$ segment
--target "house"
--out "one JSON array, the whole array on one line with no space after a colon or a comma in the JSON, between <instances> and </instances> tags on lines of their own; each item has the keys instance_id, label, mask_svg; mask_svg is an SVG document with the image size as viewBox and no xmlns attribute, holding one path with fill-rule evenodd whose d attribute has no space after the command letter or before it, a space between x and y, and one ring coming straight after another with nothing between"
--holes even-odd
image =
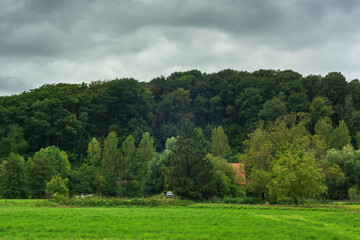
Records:
<instances>
[{"instance_id":1,"label":"house","mask_svg":"<svg viewBox=\"0 0 360 240\"><path fill-rule=\"evenodd\" d=\"M244 165L240 163L229 163L230 166L232 166L235 172L235 178L236 182L243 185L246 184L246 177L245 172Z\"/></svg>"}]
</instances>

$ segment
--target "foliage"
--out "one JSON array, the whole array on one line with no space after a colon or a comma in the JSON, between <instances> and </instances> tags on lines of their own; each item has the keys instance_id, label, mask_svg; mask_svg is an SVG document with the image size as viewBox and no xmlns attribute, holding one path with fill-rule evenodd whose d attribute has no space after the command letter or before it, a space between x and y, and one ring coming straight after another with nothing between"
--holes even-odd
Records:
<instances>
[{"instance_id":1,"label":"foliage","mask_svg":"<svg viewBox=\"0 0 360 240\"><path fill-rule=\"evenodd\" d=\"M359 191L357 188L352 187L350 188L349 188L348 192L349 200L352 201L358 201L360 200L360 196Z\"/></svg>"},{"instance_id":2,"label":"foliage","mask_svg":"<svg viewBox=\"0 0 360 240\"><path fill-rule=\"evenodd\" d=\"M91 165L96 166L94 165L99 165L102 158L102 150L100 144L97 140L96 138L92 138L91 142L88 144L87 155L87 162Z\"/></svg>"},{"instance_id":3,"label":"foliage","mask_svg":"<svg viewBox=\"0 0 360 240\"><path fill-rule=\"evenodd\" d=\"M206 143L201 129L192 127L194 126L187 120L183 125L181 133L177 144L166 165L167 169L166 168L165 182L167 190L172 190L177 195L187 199L207 199L212 197L216 194L215 181L215 170L209 159L206 158Z\"/></svg>"},{"instance_id":4,"label":"foliage","mask_svg":"<svg viewBox=\"0 0 360 240\"><path fill-rule=\"evenodd\" d=\"M48 84L17 95L0 97L0 165L12 152L20 154L26 159L26 171L30 190L26 197L41 197L45 189L45 181L49 181L60 172L63 178L70 178L69 185L71 193L78 191L96 191L108 196L120 196L129 197L158 193L164 190L168 162L173 153L165 146L168 138L179 136L184 120L190 120L203 130L205 145L204 155L210 151L215 158L220 156L230 162L237 162L240 155L248 177L257 169L269 172L277 151L284 146L291 144L304 151L313 154L316 160L321 166L329 191L329 197L347 198L347 191L351 186L347 178L356 179L356 173L341 174L345 167L323 159L327 149L334 147L340 150L349 143L358 149L360 145L360 82L356 80L348 82L341 73L332 72L323 77L319 75L304 76L291 70L261 70L250 72L228 69L213 73L203 73L197 70L173 73L166 77L159 77L147 82L140 82L131 78L116 79L107 81L94 81L88 84ZM227 189L223 183L230 179L229 193L233 194L237 191L232 179L226 172L217 172L216 167L210 173L218 182L218 188L214 187L208 195L218 195L220 187ZM65 152L67 161L50 160L61 158L38 149L47 149L52 146ZM104 139L111 134L117 134L110 142L105 143ZM189 152L194 151L189 147Z\"/></svg>"},{"instance_id":5,"label":"foliage","mask_svg":"<svg viewBox=\"0 0 360 240\"><path fill-rule=\"evenodd\" d=\"M345 146L349 145L351 141L351 137L349 133L349 131L344 121L342 120L341 120L338 127L334 129L334 133L333 134L331 143L332 147L333 147L340 150Z\"/></svg>"},{"instance_id":6,"label":"foliage","mask_svg":"<svg viewBox=\"0 0 360 240\"><path fill-rule=\"evenodd\" d=\"M67 197L68 197L69 193L69 189L67 188L67 184L69 180L70 179L64 178L62 178L59 173L58 175L54 176L50 181L46 182L46 192L53 192L57 194L55 195L61 195Z\"/></svg>"},{"instance_id":7,"label":"foliage","mask_svg":"<svg viewBox=\"0 0 360 240\"><path fill-rule=\"evenodd\" d=\"M156 198L152 197L146 198L104 198L96 196L91 197L87 198L73 198L59 199L55 198L54 200L60 204L64 206L81 207L123 207L140 206L144 207L144 206L148 207L167 206L188 206L194 204L194 202L189 200L181 200L177 199L167 200L162 194L163 198Z\"/></svg>"},{"instance_id":8,"label":"foliage","mask_svg":"<svg viewBox=\"0 0 360 240\"><path fill-rule=\"evenodd\" d=\"M324 183L325 179L318 164L312 155L304 151L290 145L285 147L277 152L274 163L272 165L272 178L269 187L269 194L278 198L287 197L292 198L295 203L301 202L304 203L304 197L319 197L326 192L327 189Z\"/></svg>"},{"instance_id":9,"label":"foliage","mask_svg":"<svg viewBox=\"0 0 360 240\"><path fill-rule=\"evenodd\" d=\"M102 169L105 183L104 184L103 193L110 196L114 196L116 192L116 178L119 165L120 157L120 153L118 149L118 141L116 133L114 131L109 133L107 137L104 141L103 158L102 156L101 165Z\"/></svg>"},{"instance_id":10,"label":"foliage","mask_svg":"<svg viewBox=\"0 0 360 240\"><path fill-rule=\"evenodd\" d=\"M61 152L58 148L52 146L41 150L35 154L33 158L28 159L27 164L27 171L29 178L29 186L33 196L36 197L42 197L44 193L46 187L45 182L51 180L55 176L59 174L63 178L68 177L71 169L67 156L65 152Z\"/></svg>"},{"instance_id":11,"label":"foliage","mask_svg":"<svg viewBox=\"0 0 360 240\"><path fill-rule=\"evenodd\" d=\"M166 140L166 149L161 153L156 153L153 159L149 161L148 168L148 173L145 181L144 192L144 193L149 195L154 194L159 194L165 191L165 182L164 178L165 172L165 165L168 161L177 143L177 138L173 137Z\"/></svg>"},{"instance_id":12,"label":"foliage","mask_svg":"<svg viewBox=\"0 0 360 240\"><path fill-rule=\"evenodd\" d=\"M99 193L103 187L103 180L99 172L94 166L90 165L84 163L80 168L71 170L69 185L70 191L73 195L84 194L88 194Z\"/></svg>"},{"instance_id":13,"label":"foliage","mask_svg":"<svg viewBox=\"0 0 360 240\"><path fill-rule=\"evenodd\" d=\"M326 117L323 117L316 123L315 128L315 134L319 136L319 138L325 142L328 147L330 147L332 143L333 131L333 129L331 125L331 122L330 118Z\"/></svg>"},{"instance_id":14,"label":"foliage","mask_svg":"<svg viewBox=\"0 0 360 240\"><path fill-rule=\"evenodd\" d=\"M134 174L136 175L136 179L140 184L140 188L137 192L145 193L144 189L145 185L145 180L148 173L148 168L150 161L154 158L156 150L154 146L154 140L147 131L142 136L142 138L137 148L136 153L136 161L134 165Z\"/></svg>"},{"instance_id":15,"label":"foliage","mask_svg":"<svg viewBox=\"0 0 360 240\"><path fill-rule=\"evenodd\" d=\"M282 101L279 97L275 97L270 100L268 100L264 103L262 108L259 112L259 117L267 122L269 122L273 121L277 118L282 115L285 115L287 112L286 106L284 101Z\"/></svg>"},{"instance_id":16,"label":"foliage","mask_svg":"<svg viewBox=\"0 0 360 240\"><path fill-rule=\"evenodd\" d=\"M215 127L212 131L211 140L211 152L215 157L219 156L225 159L228 159L231 154L231 148L228 142L228 138L225 133L222 127L220 126L216 128Z\"/></svg>"},{"instance_id":17,"label":"foliage","mask_svg":"<svg viewBox=\"0 0 360 240\"><path fill-rule=\"evenodd\" d=\"M6 160L2 162L0 170L0 195L6 198L26 198L28 193L28 181L26 173L25 164L24 158L17 154L11 153Z\"/></svg>"},{"instance_id":18,"label":"foliage","mask_svg":"<svg viewBox=\"0 0 360 240\"><path fill-rule=\"evenodd\" d=\"M351 147L347 147L342 150L330 149L323 160L327 162L331 165L338 165L341 169L343 173L342 175L338 175L333 181L328 181L329 187L329 194L332 199L344 199L348 197L348 188L360 186L360 150L355 150Z\"/></svg>"},{"instance_id":19,"label":"foliage","mask_svg":"<svg viewBox=\"0 0 360 240\"><path fill-rule=\"evenodd\" d=\"M260 198L264 199L265 198L265 194L268 194L268 184L270 183L271 177L270 173L261 169L254 169L251 173L247 180L246 188L247 192L249 192L255 195Z\"/></svg>"},{"instance_id":20,"label":"foliage","mask_svg":"<svg viewBox=\"0 0 360 240\"><path fill-rule=\"evenodd\" d=\"M9 152L14 153L22 154L27 150L28 146L28 144L26 140L24 139L23 128L16 124L12 127L11 127L8 135L9 147Z\"/></svg>"},{"instance_id":21,"label":"foliage","mask_svg":"<svg viewBox=\"0 0 360 240\"><path fill-rule=\"evenodd\" d=\"M308 119L304 114L298 113L300 114L291 114L278 118L278 119L264 128L262 124L254 131L244 143L246 147L245 152L241 157L241 161L245 162L246 173L250 175L253 168L257 169L268 170L277 152L280 148L288 145L289 144L296 146L300 149L311 153L318 159L322 157L325 152L325 146L322 141L319 140L317 136L311 135L306 128L306 126Z\"/></svg>"},{"instance_id":22,"label":"foliage","mask_svg":"<svg viewBox=\"0 0 360 240\"><path fill-rule=\"evenodd\" d=\"M328 105L325 99L321 97L318 97L314 98L310 105L310 115L311 115L314 122L318 122L321 118L328 117L330 117L333 113L334 112L331 105Z\"/></svg>"},{"instance_id":23,"label":"foliage","mask_svg":"<svg viewBox=\"0 0 360 240\"><path fill-rule=\"evenodd\" d=\"M118 176L117 185L117 196L135 196L140 194L139 190L140 188L139 184L134 173L137 170L135 165L136 161L136 151L135 140L133 136L129 135L122 144L120 155L120 160Z\"/></svg>"}]
</instances>

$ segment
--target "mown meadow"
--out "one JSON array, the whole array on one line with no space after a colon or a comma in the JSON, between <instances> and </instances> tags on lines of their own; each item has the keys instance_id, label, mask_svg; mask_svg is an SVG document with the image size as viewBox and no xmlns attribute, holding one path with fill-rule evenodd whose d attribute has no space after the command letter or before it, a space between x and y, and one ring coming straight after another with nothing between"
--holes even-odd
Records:
<instances>
[{"instance_id":1,"label":"mown meadow","mask_svg":"<svg viewBox=\"0 0 360 240\"><path fill-rule=\"evenodd\" d=\"M52 202L40 200L0 200L0 239L360 239L360 210L359 205L325 206L318 207L310 206L306 207L272 206L239 205L225 204L193 204L186 206L163 206L151 207L131 206L109 207L82 207L59 205Z\"/></svg>"}]
</instances>

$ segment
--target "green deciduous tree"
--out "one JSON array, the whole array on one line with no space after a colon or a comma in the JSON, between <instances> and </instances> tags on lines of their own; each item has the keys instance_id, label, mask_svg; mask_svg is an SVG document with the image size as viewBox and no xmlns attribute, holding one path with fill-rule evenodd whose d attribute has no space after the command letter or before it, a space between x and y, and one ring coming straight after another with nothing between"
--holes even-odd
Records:
<instances>
[{"instance_id":1,"label":"green deciduous tree","mask_svg":"<svg viewBox=\"0 0 360 240\"><path fill-rule=\"evenodd\" d=\"M272 121L273 121L278 117L282 115L285 115L287 112L286 106L284 101L282 101L279 97L275 97L271 99L266 101L263 105L262 109L259 112L259 117L267 122Z\"/></svg>"},{"instance_id":2,"label":"green deciduous tree","mask_svg":"<svg viewBox=\"0 0 360 240\"><path fill-rule=\"evenodd\" d=\"M97 140L96 138L92 138L91 142L88 144L87 155L87 162L91 165L96 166L94 165L99 165L102 157L102 150L100 144Z\"/></svg>"},{"instance_id":3,"label":"green deciduous tree","mask_svg":"<svg viewBox=\"0 0 360 240\"><path fill-rule=\"evenodd\" d=\"M271 178L271 174L267 171L265 171L261 169L254 169L251 173L249 177L247 178L246 191L251 193L254 194L260 198L264 198L266 196L264 195L268 193L268 185L270 182Z\"/></svg>"},{"instance_id":4,"label":"green deciduous tree","mask_svg":"<svg viewBox=\"0 0 360 240\"><path fill-rule=\"evenodd\" d=\"M132 197L139 196L139 191L140 187L139 182L136 178L137 167L136 162L136 149L134 136L130 135L123 141L121 149L120 162L120 166L118 175L117 186L117 195L122 196L128 197Z\"/></svg>"},{"instance_id":5,"label":"green deciduous tree","mask_svg":"<svg viewBox=\"0 0 360 240\"><path fill-rule=\"evenodd\" d=\"M212 131L211 142L211 152L215 157L218 156L223 157L221 158L227 159L230 157L231 153L231 148L228 142L228 138L225 133L222 127L220 126L216 128L215 127Z\"/></svg>"},{"instance_id":6,"label":"green deciduous tree","mask_svg":"<svg viewBox=\"0 0 360 240\"><path fill-rule=\"evenodd\" d=\"M324 182L325 180L320 167L313 155L310 154L293 146L290 145L283 148L277 152L272 168L272 178L269 187L269 194L278 198L289 197L297 204L300 200L303 204L305 197L318 197L325 193L327 189Z\"/></svg>"},{"instance_id":7,"label":"green deciduous tree","mask_svg":"<svg viewBox=\"0 0 360 240\"><path fill-rule=\"evenodd\" d=\"M324 98L320 97L315 97L317 98L314 98L310 105L310 114L312 118L314 123L318 122L321 118L328 117L330 117L334 112L331 105L328 104Z\"/></svg>"},{"instance_id":8,"label":"green deciduous tree","mask_svg":"<svg viewBox=\"0 0 360 240\"><path fill-rule=\"evenodd\" d=\"M158 194L162 193L165 189L164 190L165 184L164 178L165 172L165 165L169 159L177 143L177 138L173 137L169 138L168 138L166 142L166 146L165 150L161 153L155 153L155 155L148 165L148 173L146 177L144 192L149 195L154 194Z\"/></svg>"},{"instance_id":9,"label":"green deciduous tree","mask_svg":"<svg viewBox=\"0 0 360 240\"><path fill-rule=\"evenodd\" d=\"M115 132L110 132L104 141L104 148L102 157L101 164L103 175L105 181L103 190L105 195L114 196L115 196L116 190L117 170L118 172L120 161L120 153L118 149L118 141L117 136Z\"/></svg>"},{"instance_id":10,"label":"green deciduous tree","mask_svg":"<svg viewBox=\"0 0 360 240\"><path fill-rule=\"evenodd\" d=\"M67 197L68 197L69 193L69 189L67 188L67 184L69 180L68 178L62 178L60 174L53 176L51 180L46 182L46 192L52 192L57 194L55 195L61 195Z\"/></svg>"},{"instance_id":11,"label":"green deciduous tree","mask_svg":"<svg viewBox=\"0 0 360 240\"><path fill-rule=\"evenodd\" d=\"M296 146L300 149L313 153L316 158L319 159L325 154L325 144L316 136L312 136L305 127L309 119L303 114L299 113L297 114L291 114L280 117L275 122L271 123L266 127L259 126L253 133L249 135L249 139L244 142L245 147L246 145L245 153L241 156L241 160L245 163L246 173L250 175L253 168L262 169L267 171L274 158L276 153L280 148L290 144Z\"/></svg>"},{"instance_id":12,"label":"green deciduous tree","mask_svg":"<svg viewBox=\"0 0 360 240\"><path fill-rule=\"evenodd\" d=\"M176 124L180 123L184 119L189 118L190 104L191 103L190 92L189 90L185 90L182 88L178 89L165 95L164 96L162 101L158 104L157 115L157 121L159 124L168 123L166 124L172 123Z\"/></svg>"},{"instance_id":13,"label":"green deciduous tree","mask_svg":"<svg viewBox=\"0 0 360 240\"><path fill-rule=\"evenodd\" d=\"M87 193L87 194L100 192L103 182L98 170L93 165L83 164L80 168L72 170L72 171L70 175L70 181L69 183L72 195L73 194L83 194Z\"/></svg>"},{"instance_id":14,"label":"green deciduous tree","mask_svg":"<svg viewBox=\"0 0 360 240\"><path fill-rule=\"evenodd\" d=\"M316 123L315 128L315 134L319 136L321 140L323 140L329 148L331 145L333 130L330 118L326 117L323 118L321 118L319 122Z\"/></svg>"},{"instance_id":15,"label":"green deciduous tree","mask_svg":"<svg viewBox=\"0 0 360 240\"><path fill-rule=\"evenodd\" d=\"M209 161L214 167L215 171L215 180L216 187L217 192L216 195L220 197L223 197L227 195L231 195L232 194L231 190L235 189L234 188L238 189L237 183L235 179L235 172L232 166L229 165L227 161L223 157L219 156L214 156L211 154L207 154L206 157Z\"/></svg>"},{"instance_id":16,"label":"green deciduous tree","mask_svg":"<svg viewBox=\"0 0 360 240\"><path fill-rule=\"evenodd\" d=\"M271 162L272 157L276 151L276 147L270 137L269 133L263 126L259 126L253 133L249 134L249 138L244 142L245 148L246 146L245 152L241 157L241 162L245 163L246 174L250 174L253 168L258 169L268 170Z\"/></svg>"},{"instance_id":17,"label":"green deciduous tree","mask_svg":"<svg viewBox=\"0 0 360 240\"><path fill-rule=\"evenodd\" d=\"M344 111L343 107L344 101L345 98L348 93L347 82L345 78L341 73L337 72L329 72L319 83L319 88L320 86L319 92L320 96L326 97L334 107L334 113L335 122L337 122L342 119L343 111Z\"/></svg>"},{"instance_id":18,"label":"green deciduous tree","mask_svg":"<svg viewBox=\"0 0 360 240\"><path fill-rule=\"evenodd\" d=\"M350 188L349 188L348 192L348 196L350 201L358 201L360 200L360 196L359 191L357 188L353 187L352 187Z\"/></svg>"},{"instance_id":19,"label":"green deciduous tree","mask_svg":"<svg viewBox=\"0 0 360 240\"><path fill-rule=\"evenodd\" d=\"M17 154L11 153L6 160L2 162L0 172L0 195L6 198L26 198L28 193L28 184L25 166L24 158Z\"/></svg>"},{"instance_id":20,"label":"green deciduous tree","mask_svg":"<svg viewBox=\"0 0 360 240\"><path fill-rule=\"evenodd\" d=\"M341 120L338 127L334 129L334 130L331 142L331 146L335 148L340 150L345 146L349 145L351 142L351 137L348 129L344 121L342 120Z\"/></svg>"},{"instance_id":21,"label":"green deciduous tree","mask_svg":"<svg viewBox=\"0 0 360 240\"><path fill-rule=\"evenodd\" d=\"M348 189L351 187L356 187L360 186L360 150L354 151L351 146L347 146L341 150L333 149L329 149L324 159L324 161L329 163L331 165L339 165L344 174L336 175L334 181L328 181L329 189L329 196L333 199L343 199L347 198Z\"/></svg>"},{"instance_id":22,"label":"green deciduous tree","mask_svg":"<svg viewBox=\"0 0 360 240\"><path fill-rule=\"evenodd\" d=\"M17 125L15 125L11 127L8 135L9 147L9 152L21 154L25 152L28 147L28 143L27 142L24 138L23 128L16 124Z\"/></svg>"},{"instance_id":23,"label":"green deciduous tree","mask_svg":"<svg viewBox=\"0 0 360 240\"><path fill-rule=\"evenodd\" d=\"M135 172L136 178L141 185L142 190L144 187L144 182L146 178L146 176L148 172L148 167L149 163L154 157L156 150L154 146L154 140L147 131L142 136L142 138L136 150L136 161L134 165L135 165Z\"/></svg>"},{"instance_id":24,"label":"green deciduous tree","mask_svg":"<svg viewBox=\"0 0 360 240\"><path fill-rule=\"evenodd\" d=\"M33 196L36 197L42 197L44 193L46 187L45 182L51 180L54 175L60 174L61 177L64 178L68 177L71 169L66 152L60 151L57 147L51 146L53 147L42 148L39 152L35 153L33 158L28 159L27 164L27 170L29 177L29 186Z\"/></svg>"}]
</instances>

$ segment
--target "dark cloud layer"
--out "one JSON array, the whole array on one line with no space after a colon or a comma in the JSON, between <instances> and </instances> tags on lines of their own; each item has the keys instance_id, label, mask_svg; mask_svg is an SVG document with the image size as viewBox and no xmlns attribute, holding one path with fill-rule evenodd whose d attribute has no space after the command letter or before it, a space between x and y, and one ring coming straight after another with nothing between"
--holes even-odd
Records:
<instances>
[{"instance_id":1,"label":"dark cloud layer","mask_svg":"<svg viewBox=\"0 0 360 240\"><path fill-rule=\"evenodd\" d=\"M31 85L27 82L23 80L13 77L5 76L1 76L0 74L0 81L1 85L0 91L0 95L4 95L10 92L10 93L15 92L20 92L28 90Z\"/></svg>"},{"instance_id":2,"label":"dark cloud layer","mask_svg":"<svg viewBox=\"0 0 360 240\"><path fill-rule=\"evenodd\" d=\"M117 77L133 77L145 81L160 75L166 75L172 72L196 68L206 72L218 71L224 68L253 71L261 68L292 69L303 74L325 74L331 71L341 71L349 80L360 77L360 26L357 19L360 14L360 2L356 0L254 0L250 1L240 0L177 0L173 1L161 0L112 0L106 1L64 0L60 1L50 0L2 0L0 4L0 76L9 76L0 78L0 91L5 94L17 93L25 90L19 86L36 87L45 83L68 82L87 82L99 79L109 79ZM10 78L27 84L12 85L8 82Z\"/></svg>"}]
</instances>

